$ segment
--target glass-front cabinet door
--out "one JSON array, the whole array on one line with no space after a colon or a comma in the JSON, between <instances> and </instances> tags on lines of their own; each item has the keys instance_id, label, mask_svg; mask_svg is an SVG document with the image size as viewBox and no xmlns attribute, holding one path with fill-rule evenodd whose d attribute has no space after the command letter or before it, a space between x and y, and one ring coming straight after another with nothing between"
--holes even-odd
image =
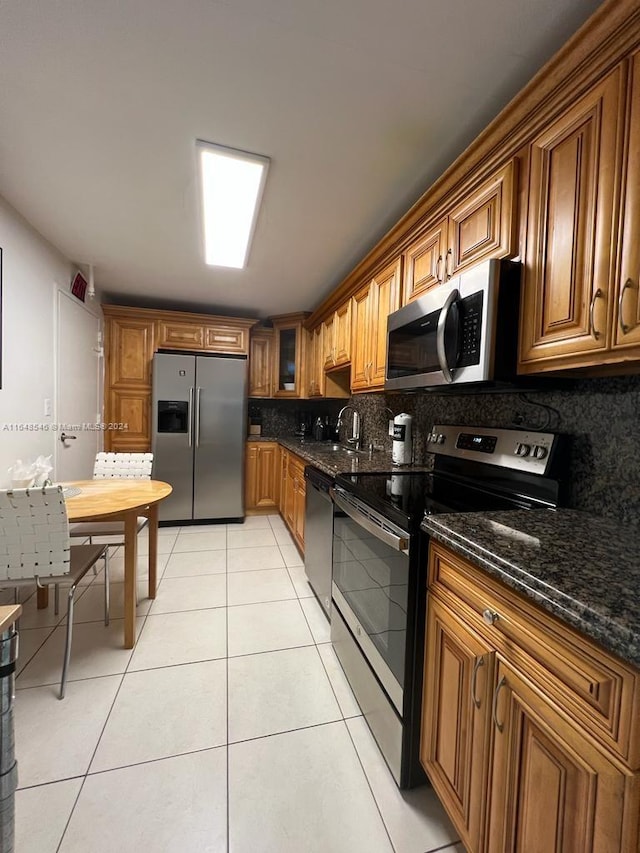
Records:
<instances>
[{"instance_id":1,"label":"glass-front cabinet door","mask_svg":"<svg viewBox=\"0 0 640 853\"><path fill-rule=\"evenodd\" d=\"M304 333L303 322L308 314L297 313L273 318L273 322L275 337L275 357L274 361L275 377L275 397L296 398L305 396L305 342L307 337Z\"/></svg>"}]
</instances>

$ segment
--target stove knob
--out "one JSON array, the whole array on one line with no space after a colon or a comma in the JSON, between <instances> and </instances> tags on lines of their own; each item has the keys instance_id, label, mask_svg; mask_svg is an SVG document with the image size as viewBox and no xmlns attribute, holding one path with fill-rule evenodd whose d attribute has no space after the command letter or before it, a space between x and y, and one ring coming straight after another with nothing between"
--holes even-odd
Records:
<instances>
[{"instance_id":1,"label":"stove knob","mask_svg":"<svg viewBox=\"0 0 640 853\"><path fill-rule=\"evenodd\" d=\"M443 434L439 434L437 437L437 443L442 445L445 441L445 435Z\"/></svg>"},{"instance_id":2,"label":"stove knob","mask_svg":"<svg viewBox=\"0 0 640 853\"><path fill-rule=\"evenodd\" d=\"M542 446L534 446L532 452L533 457L537 459L544 459L548 455L548 451L546 447Z\"/></svg>"},{"instance_id":3,"label":"stove knob","mask_svg":"<svg viewBox=\"0 0 640 853\"><path fill-rule=\"evenodd\" d=\"M531 446L527 444L523 443L518 443L515 450L515 454L521 457L525 457L529 456L531 450Z\"/></svg>"}]
</instances>

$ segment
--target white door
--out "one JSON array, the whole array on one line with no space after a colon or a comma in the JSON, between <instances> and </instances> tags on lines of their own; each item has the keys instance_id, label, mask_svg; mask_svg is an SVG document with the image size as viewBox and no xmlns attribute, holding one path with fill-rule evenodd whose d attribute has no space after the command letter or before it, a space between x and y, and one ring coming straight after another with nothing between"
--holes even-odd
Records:
<instances>
[{"instance_id":1,"label":"white door","mask_svg":"<svg viewBox=\"0 0 640 853\"><path fill-rule=\"evenodd\" d=\"M88 428L101 422L100 383L102 359L97 352L100 320L73 296L58 290L57 296L56 347L56 395L55 418L58 428L55 444L55 465L53 473L56 481L91 479L96 452L102 447L101 430ZM63 431L69 438L63 443L60 438ZM64 429L65 424L71 428Z\"/></svg>"}]
</instances>

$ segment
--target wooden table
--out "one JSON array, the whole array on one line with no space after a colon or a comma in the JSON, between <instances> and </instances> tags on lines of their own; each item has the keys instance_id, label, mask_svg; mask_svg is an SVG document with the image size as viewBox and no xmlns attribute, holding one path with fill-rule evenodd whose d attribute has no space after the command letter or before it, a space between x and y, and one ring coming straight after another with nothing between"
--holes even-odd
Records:
<instances>
[{"instance_id":1,"label":"wooden table","mask_svg":"<svg viewBox=\"0 0 640 853\"><path fill-rule=\"evenodd\" d=\"M156 595L157 577L157 554L158 504L171 493L172 487L165 482L152 480L107 478L63 483L67 487L77 487L82 490L77 496L65 498L69 523L83 522L124 521L125 562L124 585L124 648L133 648L136 638L136 578L137 556L137 519L141 514L149 518L149 598L154 599ZM48 588L38 590L38 607L46 607L48 603Z\"/></svg>"},{"instance_id":2,"label":"wooden table","mask_svg":"<svg viewBox=\"0 0 640 853\"><path fill-rule=\"evenodd\" d=\"M4 632L16 622L22 613L22 607L20 604L14 605L0 606L0 633Z\"/></svg>"}]
</instances>

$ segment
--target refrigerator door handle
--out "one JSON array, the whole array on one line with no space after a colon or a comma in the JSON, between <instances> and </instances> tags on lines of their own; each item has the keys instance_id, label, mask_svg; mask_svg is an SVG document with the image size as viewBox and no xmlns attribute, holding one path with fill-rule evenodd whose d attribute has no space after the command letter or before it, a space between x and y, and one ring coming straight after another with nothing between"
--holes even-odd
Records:
<instances>
[{"instance_id":1,"label":"refrigerator door handle","mask_svg":"<svg viewBox=\"0 0 640 853\"><path fill-rule=\"evenodd\" d=\"M195 415L195 446L198 447L200 446L200 397L202 389L201 387L197 387L196 392Z\"/></svg>"},{"instance_id":2,"label":"refrigerator door handle","mask_svg":"<svg viewBox=\"0 0 640 853\"><path fill-rule=\"evenodd\" d=\"M193 444L193 423L194 417L193 408L194 388L190 386L189 390L188 413L189 428L188 431L188 446L191 448Z\"/></svg>"}]
</instances>

